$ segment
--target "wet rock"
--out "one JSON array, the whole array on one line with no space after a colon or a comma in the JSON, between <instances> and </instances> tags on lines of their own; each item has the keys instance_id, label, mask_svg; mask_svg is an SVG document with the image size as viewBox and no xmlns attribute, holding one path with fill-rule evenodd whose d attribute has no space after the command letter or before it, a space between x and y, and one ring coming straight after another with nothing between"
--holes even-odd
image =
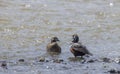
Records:
<instances>
[{"instance_id":1,"label":"wet rock","mask_svg":"<svg viewBox=\"0 0 120 74\"><path fill-rule=\"evenodd\" d=\"M120 64L120 58L116 58L114 61L119 64Z\"/></svg>"},{"instance_id":2,"label":"wet rock","mask_svg":"<svg viewBox=\"0 0 120 74\"><path fill-rule=\"evenodd\" d=\"M110 59L105 57L106 58L102 58L100 59L104 62L110 63L112 61Z\"/></svg>"},{"instance_id":3,"label":"wet rock","mask_svg":"<svg viewBox=\"0 0 120 74\"><path fill-rule=\"evenodd\" d=\"M120 71L118 71L116 72L120 74Z\"/></svg>"},{"instance_id":4,"label":"wet rock","mask_svg":"<svg viewBox=\"0 0 120 74\"><path fill-rule=\"evenodd\" d=\"M96 60L91 59L86 62L88 63L94 63L95 61Z\"/></svg>"},{"instance_id":5,"label":"wet rock","mask_svg":"<svg viewBox=\"0 0 120 74\"><path fill-rule=\"evenodd\" d=\"M40 57L39 60L39 62L45 62L45 57Z\"/></svg>"},{"instance_id":6,"label":"wet rock","mask_svg":"<svg viewBox=\"0 0 120 74\"><path fill-rule=\"evenodd\" d=\"M7 69L7 65L6 61L4 61L1 63L1 67Z\"/></svg>"},{"instance_id":7,"label":"wet rock","mask_svg":"<svg viewBox=\"0 0 120 74\"><path fill-rule=\"evenodd\" d=\"M17 61L21 62L25 62L25 60L24 59L20 59Z\"/></svg>"},{"instance_id":8,"label":"wet rock","mask_svg":"<svg viewBox=\"0 0 120 74\"><path fill-rule=\"evenodd\" d=\"M89 67L90 66L86 66L87 70Z\"/></svg>"},{"instance_id":9,"label":"wet rock","mask_svg":"<svg viewBox=\"0 0 120 74\"><path fill-rule=\"evenodd\" d=\"M115 73L117 72L113 69L107 72L113 73Z\"/></svg>"},{"instance_id":10,"label":"wet rock","mask_svg":"<svg viewBox=\"0 0 120 74\"><path fill-rule=\"evenodd\" d=\"M102 67L107 68L107 66L105 65Z\"/></svg>"},{"instance_id":11,"label":"wet rock","mask_svg":"<svg viewBox=\"0 0 120 74\"><path fill-rule=\"evenodd\" d=\"M62 69L65 70L72 69L70 67L64 66L63 65Z\"/></svg>"},{"instance_id":12,"label":"wet rock","mask_svg":"<svg viewBox=\"0 0 120 74\"><path fill-rule=\"evenodd\" d=\"M49 60L44 61L47 62L49 62Z\"/></svg>"},{"instance_id":13,"label":"wet rock","mask_svg":"<svg viewBox=\"0 0 120 74\"><path fill-rule=\"evenodd\" d=\"M67 65L67 63L65 62L62 64Z\"/></svg>"},{"instance_id":14,"label":"wet rock","mask_svg":"<svg viewBox=\"0 0 120 74\"><path fill-rule=\"evenodd\" d=\"M2 63L1 66L4 67L8 65L6 63Z\"/></svg>"},{"instance_id":15,"label":"wet rock","mask_svg":"<svg viewBox=\"0 0 120 74\"><path fill-rule=\"evenodd\" d=\"M108 71L110 74L120 74L120 71L114 70L116 69L112 69Z\"/></svg>"},{"instance_id":16,"label":"wet rock","mask_svg":"<svg viewBox=\"0 0 120 74\"><path fill-rule=\"evenodd\" d=\"M60 63L64 61L63 59L54 59L53 62L56 63Z\"/></svg>"}]
</instances>

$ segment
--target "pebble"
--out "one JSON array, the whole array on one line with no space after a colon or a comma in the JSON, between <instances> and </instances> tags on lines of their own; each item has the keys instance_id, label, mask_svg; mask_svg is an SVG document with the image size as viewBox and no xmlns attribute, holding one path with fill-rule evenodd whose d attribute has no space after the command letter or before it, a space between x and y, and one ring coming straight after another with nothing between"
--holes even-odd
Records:
<instances>
[{"instance_id":1,"label":"pebble","mask_svg":"<svg viewBox=\"0 0 120 74\"><path fill-rule=\"evenodd\" d=\"M88 63L94 63L96 61L92 59L88 61L86 62Z\"/></svg>"},{"instance_id":2,"label":"pebble","mask_svg":"<svg viewBox=\"0 0 120 74\"><path fill-rule=\"evenodd\" d=\"M39 62L45 62L45 57L40 57L39 60Z\"/></svg>"},{"instance_id":3,"label":"pebble","mask_svg":"<svg viewBox=\"0 0 120 74\"><path fill-rule=\"evenodd\" d=\"M25 62L25 60L24 59L20 59L17 61L21 62Z\"/></svg>"},{"instance_id":4,"label":"pebble","mask_svg":"<svg viewBox=\"0 0 120 74\"><path fill-rule=\"evenodd\" d=\"M6 63L2 63L1 66L4 67L8 65Z\"/></svg>"},{"instance_id":5,"label":"pebble","mask_svg":"<svg viewBox=\"0 0 120 74\"><path fill-rule=\"evenodd\" d=\"M120 58L115 58L115 60L114 61L119 64L120 64Z\"/></svg>"},{"instance_id":6,"label":"pebble","mask_svg":"<svg viewBox=\"0 0 120 74\"><path fill-rule=\"evenodd\" d=\"M49 60L46 60L46 62L49 62Z\"/></svg>"},{"instance_id":7,"label":"pebble","mask_svg":"<svg viewBox=\"0 0 120 74\"><path fill-rule=\"evenodd\" d=\"M116 69L112 69L108 71L109 73L114 74L120 74L120 71L114 70Z\"/></svg>"},{"instance_id":8,"label":"pebble","mask_svg":"<svg viewBox=\"0 0 120 74\"><path fill-rule=\"evenodd\" d=\"M7 65L6 61L3 61L1 64L2 69L3 68L6 68L7 70Z\"/></svg>"},{"instance_id":9,"label":"pebble","mask_svg":"<svg viewBox=\"0 0 120 74\"><path fill-rule=\"evenodd\" d=\"M54 59L53 62L56 63L60 63L64 61L63 59Z\"/></svg>"},{"instance_id":10,"label":"pebble","mask_svg":"<svg viewBox=\"0 0 120 74\"><path fill-rule=\"evenodd\" d=\"M110 63L110 59L105 57L106 58L101 58L103 62L105 62Z\"/></svg>"}]
</instances>

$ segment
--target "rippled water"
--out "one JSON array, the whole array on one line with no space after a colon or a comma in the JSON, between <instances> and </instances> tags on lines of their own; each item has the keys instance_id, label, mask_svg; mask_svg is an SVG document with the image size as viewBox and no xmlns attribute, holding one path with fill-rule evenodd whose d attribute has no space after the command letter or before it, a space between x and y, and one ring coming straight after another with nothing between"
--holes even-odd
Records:
<instances>
[{"instance_id":1,"label":"rippled water","mask_svg":"<svg viewBox=\"0 0 120 74\"><path fill-rule=\"evenodd\" d=\"M80 36L80 40L90 51L92 53L97 57L109 57L113 59L117 57L120 57L120 7L120 1L118 0L0 0L0 51L1 49L0 56L0 61L5 60L9 62L8 66L8 70L0 70L0 74L22 74L20 73L29 74L62 74L74 74L72 73L79 74L79 72L81 72L90 74L94 74L97 72L99 74L103 73L105 69L102 68L102 67L104 63L87 64L87 67L88 66L92 67L90 69L86 69L86 64L81 64L77 62L70 62L69 63L68 58L73 56L69 50L71 39L71 35L75 33L76 33ZM45 56L49 59L50 57L46 55L46 46L52 36L56 36L60 38L61 42L59 43L62 48L62 52L60 56L57 57L59 58L63 58L69 64L65 65L63 64L45 63L36 63L36 58L38 58L41 56ZM26 63L28 64L16 64L15 62L21 58L23 58L30 62ZM119 65L113 63L111 64L104 64L111 68L114 67L117 69L120 69ZM9 63L11 62L11 61L15 63ZM95 68L95 71L92 70ZM100 66L97 65L99 64ZM52 67L54 68L49 68Z\"/></svg>"}]
</instances>

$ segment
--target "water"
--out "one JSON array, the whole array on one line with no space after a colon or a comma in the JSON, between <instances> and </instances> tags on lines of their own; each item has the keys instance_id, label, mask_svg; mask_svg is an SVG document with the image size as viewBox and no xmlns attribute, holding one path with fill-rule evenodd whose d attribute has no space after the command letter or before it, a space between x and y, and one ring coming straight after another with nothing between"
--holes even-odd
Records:
<instances>
[{"instance_id":1,"label":"water","mask_svg":"<svg viewBox=\"0 0 120 74\"><path fill-rule=\"evenodd\" d=\"M119 35L120 29L120 7L120 1L118 0L64 0L8 0L0 0L0 51L1 49L0 55L0 59L1 61L6 60L8 64L8 69L6 70L2 69L0 70L0 74L22 74L20 73L27 74L71 74L75 73L78 74L83 71L83 74L94 74L97 72L98 74L102 74L106 72L110 68L120 69L119 65L115 63L98 63L100 62L89 64L82 64L78 62L72 62L68 60L69 57L73 57L73 56L69 50L70 46L71 39L72 34L76 33L80 36L80 41L89 49L91 53L93 53L95 57L108 57L112 59L114 59L120 56L119 51L120 53L120 33ZM67 65L63 64L54 63L48 62L50 63L38 63L37 61L40 56L44 56L49 59L52 57L46 55L46 47L47 43L49 43L51 37L55 36L59 37L60 41L60 46L62 47L62 51L61 55L57 56L57 58L61 58L65 60L66 63L67 61ZM24 58L26 63L16 63L18 59L22 59L20 58ZM103 68L104 64L108 68ZM87 67L92 67L88 69L87 68Z\"/></svg>"}]
</instances>

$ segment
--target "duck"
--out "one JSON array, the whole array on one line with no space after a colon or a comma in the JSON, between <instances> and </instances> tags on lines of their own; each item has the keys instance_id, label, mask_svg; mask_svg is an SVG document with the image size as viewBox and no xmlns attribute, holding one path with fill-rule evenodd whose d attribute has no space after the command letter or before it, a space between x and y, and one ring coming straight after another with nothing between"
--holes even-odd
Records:
<instances>
[{"instance_id":1,"label":"duck","mask_svg":"<svg viewBox=\"0 0 120 74\"><path fill-rule=\"evenodd\" d=\"M88 55L92 55L88 50L86 47L87 46L81 45L83 44L79 42L79 36L77 34L73 34L75 35L72 35L73 41L72 39L72 44L70 50L72 54L76 57L78 56L82 57L87 54Z\"/></svg>"},{"instance_id":2,"label":"duck","mask_svg":"<svg viewBox=\"0 0 120 74\"><path fill-rule=\"evenodd\" d=\"M53 37L52 36L51 41L52 42L48 43L47 48L47 52L60 53L61 53L61 48L58 44L57 42L61 40L58 39L58 37Z\"/></svg>"}]
</instances>

